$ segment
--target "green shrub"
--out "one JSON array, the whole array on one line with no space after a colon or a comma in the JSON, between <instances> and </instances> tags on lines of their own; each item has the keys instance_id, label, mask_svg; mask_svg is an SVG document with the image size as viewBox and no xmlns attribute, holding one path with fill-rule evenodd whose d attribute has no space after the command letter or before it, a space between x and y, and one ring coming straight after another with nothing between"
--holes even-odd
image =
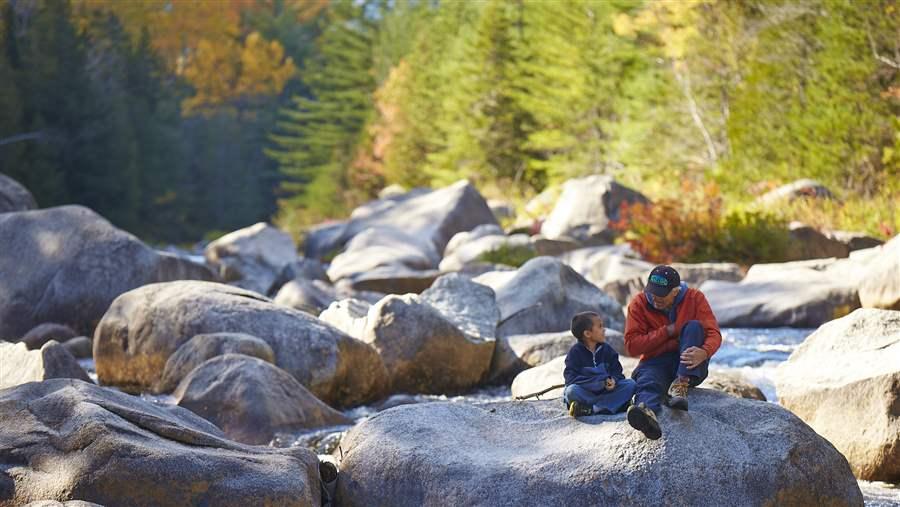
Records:
<instances>
[{"instance_id":1,"label":"green shrub","mask_svg":"<svg viewBox=\"0 0 900 507\"><path fill-rule=\"evenodd\" d=\"M529 246L519 245L515 246L505 245L481 254L478 258L479 261L495 264L501 264L517 268L536 256L536 252Z\"/></svg>"}]
</instances>

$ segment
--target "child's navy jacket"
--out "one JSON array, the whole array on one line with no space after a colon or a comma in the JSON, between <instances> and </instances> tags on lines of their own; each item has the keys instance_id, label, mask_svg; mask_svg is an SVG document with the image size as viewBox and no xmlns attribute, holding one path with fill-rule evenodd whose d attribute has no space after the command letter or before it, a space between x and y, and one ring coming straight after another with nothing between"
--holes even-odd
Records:
<instances>
[{"instance_id":1,"label":"child's navy jacket","mask_svg":"<svg viewBox=\"0 0 900 507\"><path fill-rule=\"evenodd\" d=\"M565 360L564 380L566 385L577 384L592 390L604 390L606 379L612 377L617 381L625 379L618 354L612 347L605 343L599 345L593 353L579 341L570 348Z\"/></svg>"}]
</instances>

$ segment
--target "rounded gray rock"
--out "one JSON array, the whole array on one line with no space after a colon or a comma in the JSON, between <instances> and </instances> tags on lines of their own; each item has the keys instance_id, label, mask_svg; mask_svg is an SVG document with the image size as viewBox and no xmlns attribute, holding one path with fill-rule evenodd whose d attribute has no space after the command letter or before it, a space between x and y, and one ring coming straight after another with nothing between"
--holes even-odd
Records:
<instances>
[{"instance_id":1,"label":"rounded gray rock","mask_svg":"<svg viewBox=\"0 0 900 507\"><path fill-rule=\"evenodd\" d=\"M79 335L76 332L66 325L48 322L40 324L30 330L22 337L21 341L31 350L35 350L39 349L46 343L52 340L63 343Z\"/></svg>"},{"instance_id":2,"label":"rounded gray rock","mask_svg":"<svg viewBox=\"0 0 900 507\"><path fill-rule=\"evenodd\" d=\"M37 205L33 196L23 185L11 178L3 174L0 174L0 213L24 211L36 209Z\"/></svg>"},{"instance_id":3,"label":"rounded gray rock","mask_svg":"<svg viewBox=\"0 0 900 507\"><path fill-rule=\"evenodd\" d=\"M160 381L154 386L153 391L159 393L167 393L173 391L181 381L197 367L209 359L229 353L246 355L258 358L270 363L275 363L275 356L271 347L263 340L251 335L239 333L215 333L211 334L203 334L195 336L183 344L168 358Z\"/></svg>"},{"instance_id":4,"label":"rounded gray rock","mask_svg":"<svg viewBox=\"0 0 900 507\"><path fill-rule=\"evenodd\" d=\"M246 444L261 445L269 443L277 432L289 432L352 423L348 418L320 401L297 381L294 377L275 366L261 359L240 354L226 354L208 360L197 367L183 380L174 393L178 406L186 408L215 424L229 438Z\"/></svg>"}]
</instances>

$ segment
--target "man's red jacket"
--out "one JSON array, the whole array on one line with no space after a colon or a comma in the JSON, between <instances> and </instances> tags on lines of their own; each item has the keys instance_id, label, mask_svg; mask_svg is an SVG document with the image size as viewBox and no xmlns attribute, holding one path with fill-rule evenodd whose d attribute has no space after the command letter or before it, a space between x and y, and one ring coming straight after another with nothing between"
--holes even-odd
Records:
<instances>
[{"instance_id":1,"label":"man's red jacket","mask_svg":"<svg viewBox=\"0 0 900 507\"><path fill-rule=\"evenodd\" d=\"M687 288L684 297L677 306L674 337L669 337L665 328L670 323L667 311L662 311L652 308L643 292L636 295L629 304L624 337L625 348L629 356L639 356L642 361L669 352L679 350L679 338L682 328L686 322L693 320L699 321L705 332L705 340L702 347L711 358L721 345L722 338L717 321L703 293L696 289Z\"/></svg>"}]
</instances>

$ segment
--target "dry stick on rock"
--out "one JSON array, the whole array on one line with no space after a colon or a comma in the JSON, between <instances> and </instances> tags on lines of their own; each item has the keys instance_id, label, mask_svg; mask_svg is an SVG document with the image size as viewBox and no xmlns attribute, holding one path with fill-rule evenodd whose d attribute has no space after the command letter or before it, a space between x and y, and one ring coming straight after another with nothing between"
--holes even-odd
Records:
<instances>
[{"instance_id":1,"label":"dry stick on rock","mask_svg":"<svg viewBox=\"0 0 900 507\"><path fill-rule=\"evenodd\" d=\"M536 397L540 400L539 396L553 390L565 387L565 384L558 384L538 392L516 397L515 400L524 400L532 397Z\"/></svg>"}]
</instances>

